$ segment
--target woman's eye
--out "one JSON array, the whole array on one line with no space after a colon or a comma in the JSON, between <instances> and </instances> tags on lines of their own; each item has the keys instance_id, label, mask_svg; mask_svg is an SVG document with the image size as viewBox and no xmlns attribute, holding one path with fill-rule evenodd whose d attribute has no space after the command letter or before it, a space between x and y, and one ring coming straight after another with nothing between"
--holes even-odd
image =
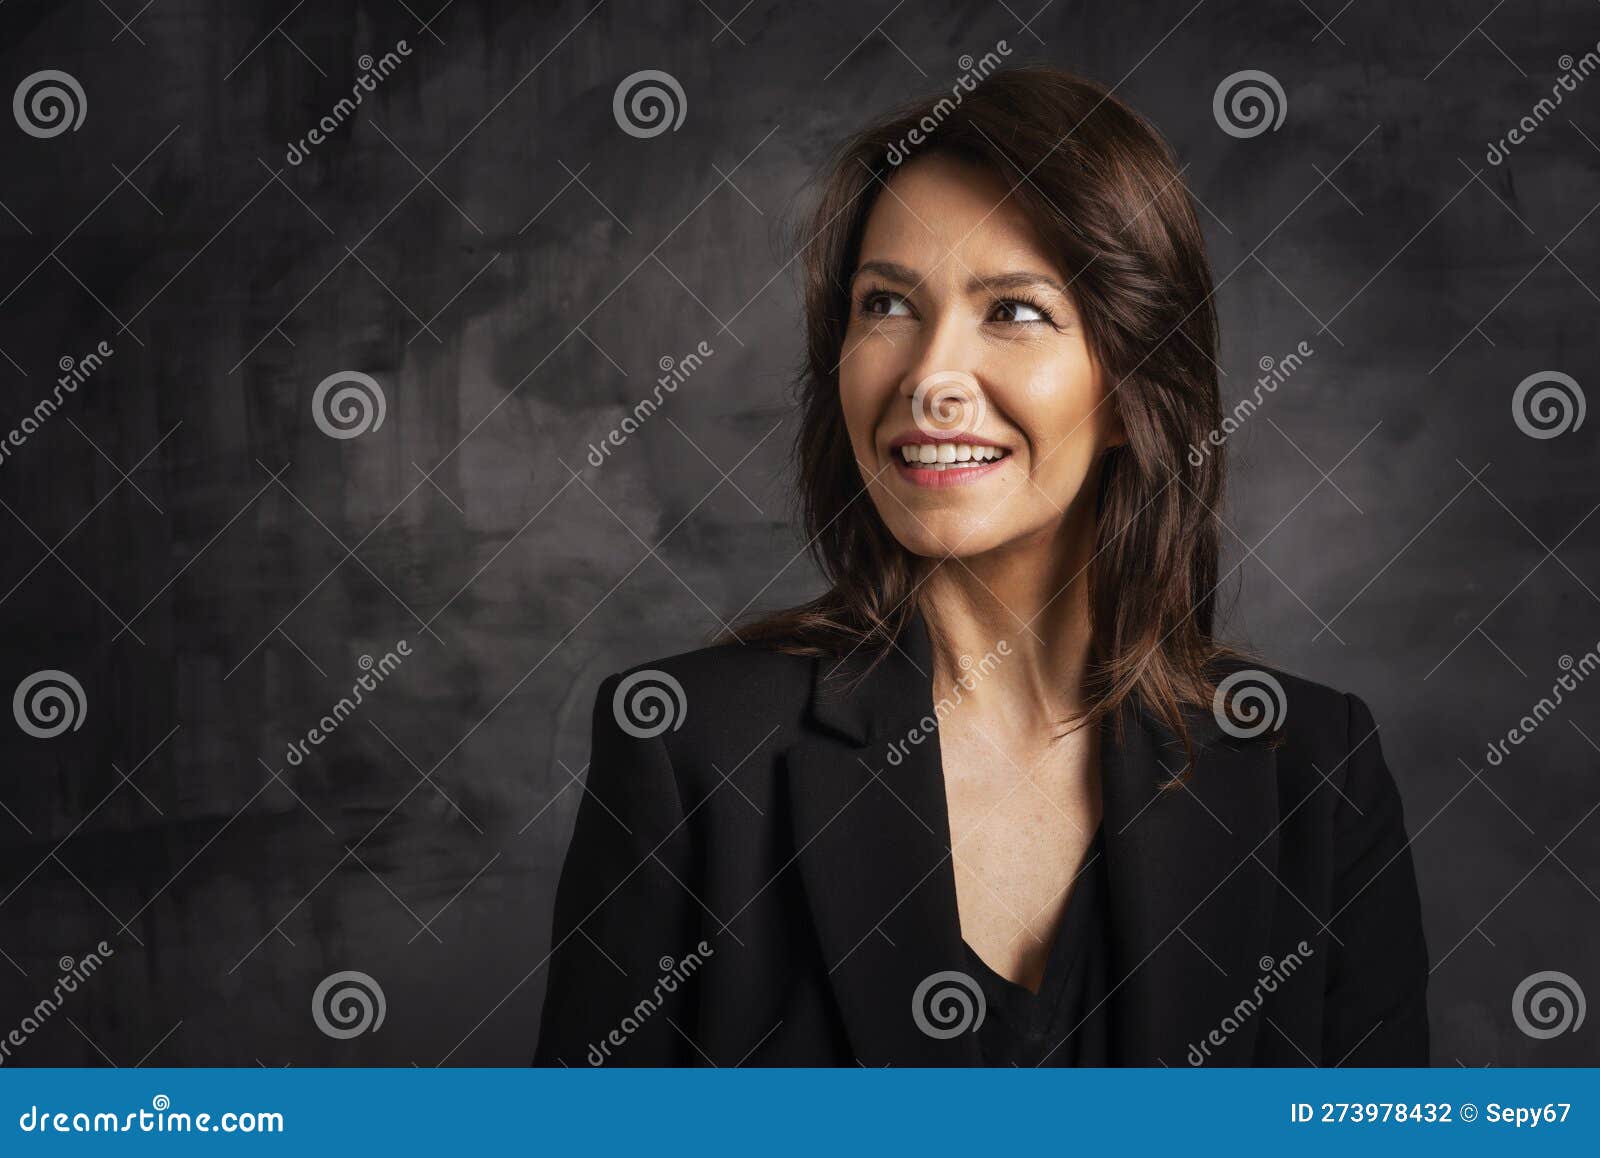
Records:
<instances>
[{"instance_id":1,"label":"woman's eye","mask_svg":"<svg viewBox=\"0 0 1600 1158\"><path fill-rule=\"evenodd\" d=\"M1024 301L1014 300L1008 300L997 303L995 309L996 321L1018 323L1051 322L1050 318L1041 308Z\"/></svg>"},{"instance_id":2,"label":"woman's eye","mask_svg":"<svg viewBox=\"0 0 1600 1158\"><path fill-rule=\"evenodd\" d=\"M900 317L911 316L910 308L904 298L899 295L886 293L874 293L863 299L862 308L864 313L885 317Z\"/></svg>"}]
</instances>

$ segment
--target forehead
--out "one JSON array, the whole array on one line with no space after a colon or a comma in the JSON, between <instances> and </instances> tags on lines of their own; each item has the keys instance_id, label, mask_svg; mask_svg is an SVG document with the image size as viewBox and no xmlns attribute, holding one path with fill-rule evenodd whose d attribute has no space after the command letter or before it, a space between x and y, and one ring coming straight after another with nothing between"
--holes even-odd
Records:
<instances>
[{"instance_id":1,"label":"forehead","mask_svg":"<svg viewBox=\"0 0 1600 1158\"><path fill-rule=\"evenodd\" d=\"M966 277L969 270L976 272L1028 268L1060 277L1060 273L1023 207L1000 177L984 166L957 158L932 154L901 165L880 192L869 215L861 245L860 261L881 260L907 265L928 274Z\"/></svg>"}]
</instances>

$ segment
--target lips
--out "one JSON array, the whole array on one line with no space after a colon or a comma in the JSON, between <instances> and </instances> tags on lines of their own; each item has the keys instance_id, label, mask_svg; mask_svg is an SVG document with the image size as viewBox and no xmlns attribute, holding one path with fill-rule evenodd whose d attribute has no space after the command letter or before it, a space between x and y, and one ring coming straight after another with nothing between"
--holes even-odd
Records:
<instances>
[{"instance_id":1,"label":"lips","mask_svg":"<svg viewBox=\"0 0 1600 1158\"><path fill-rule=\"evenodd\" d=\"M929 487L948 487L972 482L999 469L1011 452L1007 449L964 434L940 437L920 433L901 435L892 441L889 449L897 471L915 485Z\"/></svg>"}]
</instances>

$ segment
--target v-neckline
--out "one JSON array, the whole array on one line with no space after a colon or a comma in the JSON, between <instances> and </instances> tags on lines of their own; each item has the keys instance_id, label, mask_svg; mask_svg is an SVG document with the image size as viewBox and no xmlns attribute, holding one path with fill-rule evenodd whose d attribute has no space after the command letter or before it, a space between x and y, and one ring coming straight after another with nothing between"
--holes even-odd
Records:
<instances>
[{"instance_id":1,"label":"v-neckline","mask_svg":"<svg viewBox=\"0 0 1600 1158\"><path fill-rule=\"evenodd\" d=\"M1104 769L1100 754L1106 745L1115 743L1110 717L1098 722L1096 739L1096 775L1102 777L1100 789L1100 816L1083 857L1072 877L1072 893L1063 909L1049 950L1037 993L995 971L970 944L961 925L959 897L954 874L954 836L951 822L949 790L944 771L943 739L937 727L931 732L933 773L939 819L942 824L942 837L948 853L945 880L949 910L954 914L956 941L964 955L981 965L994 979L1024 996L1027 1001L1036 1003L1048 991L1053 979L1063 969L1061 943L1080 893L1079 882L1096 858L1105 854ZM933 715L922 717L938 719L932 676L932 651L926 652L929 704Z\"/></svg>"},{"instance_id":2,"label":"v-neckline","mask_svg":"<svg viewBox=\"0 0 1600 1158\"><path fill-rule=\"evenodd\" d=\"M960 933L961 944L973 963L979 966L1012 997L1030 1009L1060 992L1079 957L1075 926L1081 924L1073 918L1087 901L1084 892L1084 879L1104 854L1104 817L1098 823L1078 868L1072 878L1071 890L1051 938L1044 969L1037 992L1001 974L991 966L965 938L964 932ZM957 906L957 922L959 931L959 906Z\"/></svg>"},{"instance_id":3,"label":"v-neckline","mask_svg":"<svg viewBox=\"0 0 1600 1158\"><path fill-rule=\"evenodd\" d=\"M832 992L856 1058L867 1064L979 1065L977 1034L930 1038L918 1018L894 1015L885 995L919 993L938 972L971 971L959 921L942 762L934 758L930 640L916 613L886 657L859 653L840 662L812 659L808 723L785 750L784 790L798 870ZM1118 1064L1151 1066L1178 1054L1205 1029L1194 1010L1208 1003L1225 1007L1229 983L1220 971L1193 972L1179 955L1159 952L1174 927L1187 920L1229 976L1248 972L1268 944L1275 896L1271 877L1231 877L1228 905L1206 904L1219 887L1209 869L1236 863L1240 848L1253 849L1266 864L1277 854L1280 811L1276 750L1265 744L1239 744L1221 732L1211 712L1196 708L1182 713L1195 744L1193 775L1206 788L1205 809L1165 792L1180 735L1155 713L1130 700L1103 721L1099 752L1105 855L1099 866L1107 960L1144 963L1119 980L1105 1007L1119 1027L1113 1052ZM1254 1036L1242 1031L1214 1056L1246 1064Z\"/></svg>"}]
</instances>

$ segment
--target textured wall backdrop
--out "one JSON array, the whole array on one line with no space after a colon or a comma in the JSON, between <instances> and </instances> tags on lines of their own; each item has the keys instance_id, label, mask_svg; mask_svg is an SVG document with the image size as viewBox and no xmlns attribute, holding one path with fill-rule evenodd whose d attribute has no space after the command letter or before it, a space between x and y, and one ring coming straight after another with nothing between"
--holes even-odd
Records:
<instances>
[{"instance_id":1,"label":"textured wall backdrop","mask_svg":"<svg viewBox=\"0 0 1600 1158\"><path fill-rule=\"evenodd\" d=\"M799 600L817 587L788 516L785 452L794 427L786 384L799 353L795 272L785 232L827 147L873 112L955 83L974 56L1050 62L1111 84L1169 135L1204 213L1216 273L1229 403L1303 342L1312 351L1230 440L1236 468L1227 519L1230 633L1282 666L1366 697L1405 798L1431 943L1435 1062L1473 1066L1596 1063L1600 1016L1547 1038L1520 1029L1513 995L1536 972L1600 997L1600 679L1579 680L1600 639L1600 421L1578 409L1600 380L1600 77L1600 9L1590 2L1012 3L596 3L13 0L0 8L0 93L18 96L0 125L0 694L45 671L0 728L0 1034L28 1025L7 1064L518 1064L532 1055L554 887L581 789L591 697L605 673L699 644L744 609ZM318 983L346 969L370 974L385 994L382 1029L338 1039L311 1015ZM1246 69L1275 79L1282 125L1239 127L1212 107L1219 84ZM669 73L681 125L626 129L613 96L639 70ZM622 445L589 457L663 373L704 342L711 354ZM1569 660L1576 691L1496 763L1487 751L1547 696ZM324 741L289 753L376 660L361 706ZM41 1018L35 1006L92 952L104 963Z\"/></svg>"}]
</instances>

